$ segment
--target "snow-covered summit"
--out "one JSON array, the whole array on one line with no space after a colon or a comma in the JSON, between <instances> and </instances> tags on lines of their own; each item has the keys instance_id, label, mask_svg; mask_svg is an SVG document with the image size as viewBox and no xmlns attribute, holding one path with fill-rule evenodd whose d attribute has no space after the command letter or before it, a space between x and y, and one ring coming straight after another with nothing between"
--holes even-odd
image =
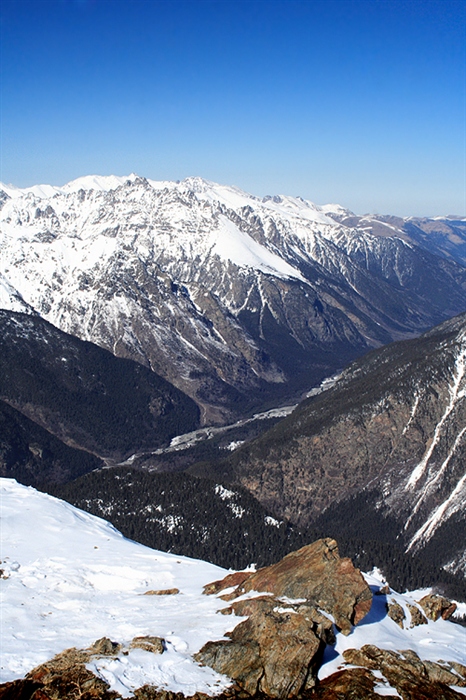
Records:
<instances>
[{"instance_id":1,"label":"snow-covered summit","mask_svg":"<svg viewBox=\"0 0 466 700\"><path fill-rule=\"evenodd\" d=\"M213 202L219 202L233 209L254 205L259 205L273 212L280 212L284 215L305 217L305 219L330 226L335 226L335 221L326 214L348 215L352 214L339 205L331 204L320 206L302 198L283 195L276 195L260 198L244 191L237 187L218 184L198 176L191 176L179 181L159 181L143 178L134 173L127 176L103 176L97 175L83 176L69 182L62 186L42 185L37 185L25 188L0 183L0 187L10 198L15 199L30 194L39 199L49 199L58 194L76 193L81 190L87 191L108 192L115 190L122 186L143 180L147 183L156 191L167 189L182 193L193 192L198 199Z\"/></svg>"}]
</instances>

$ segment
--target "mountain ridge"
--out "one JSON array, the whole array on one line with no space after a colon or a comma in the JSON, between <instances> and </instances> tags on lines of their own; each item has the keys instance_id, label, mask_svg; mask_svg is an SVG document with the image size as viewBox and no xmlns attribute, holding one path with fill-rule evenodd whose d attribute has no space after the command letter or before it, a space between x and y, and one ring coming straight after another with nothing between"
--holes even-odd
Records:
<instances>
[{"instance_id":1,"label":"mountain ridge","mask_svg":"<svg viewBox=\"0 0 466 700\"><path fill-rule=\"evenodd\" d=\"M177 183L155 182L133 175L128 178L82 178L62 188L33 190L6 192L0 217L4 288L0 303L8 309L24 305L65 331L148 366L196 400L204 423L225 423L241 415L298 396L365 351L395 339L413 336L466 308L466 271L461 264L404 240L402 231L391 237L374 235L361 226L350 228L337 219L348 215L335 205L320 207L300 198L281 196L260 198L195 177Z\"/></svg>"},{"instance_id":2,"label":"mountain ridge","mask_svg":"<svg viewBox=\"0 0 466 700\"><path fill-rule=\"evenodd\" d=\"M188 427L193 429L199 426L199 410L192 400L153 372L133 361L116 357L106 350L65 333L38 316L0 310L0 400L18 411L70 447L78 448L104 459L117 461L129 456L138 448L154 448L168 444L170 440ZM46 480L46 470L39 468L42 478Z\"/></svg>"}]
</instances>

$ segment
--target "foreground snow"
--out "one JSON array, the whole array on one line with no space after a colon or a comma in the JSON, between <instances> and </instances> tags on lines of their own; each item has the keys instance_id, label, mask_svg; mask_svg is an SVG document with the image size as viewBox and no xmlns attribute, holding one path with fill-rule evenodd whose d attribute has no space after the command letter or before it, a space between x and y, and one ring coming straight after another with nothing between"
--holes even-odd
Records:
<instances>
[{"instance_id":1,"label":"foreground snow","mask_svg":"<svg viewBox=\"0 0 466 700\"><path fill-rule=\"evenodd\" d=\"M2 597L2 657L0 671L0 683L20 677L69 646L87 647L103 635L127 645L135 636L152 635L166 638L167 649L162 656L136 649L116 660L102 660L99 665L102 676L119 692L128 695L130 690L149 682L190 695L197 690L213 694L229 684L211 669L198 666L190 657L209 640L221 638L238 620L216 614L219 607L218 599L202 595L203 584L224 577L227 571L207 563L155 551L126 539L105 521L85 513L61 501L7 479L0 479L2 530L1 567L8 578L1 581ZM178 587L180 594L163 596L143 595L148 590L168 589Z\"/></svg>"},{"instance_id":2,"label":"foreground snow","mask_svg":"<svg viewBox=\"0 0 466 700\"><path fill-rule=\"evenodd\" d=\"M217 614L217 610L226 604L214 596L202 596L203 585L224 576L226 571L211 564L155 551L124 538L108 523L47 495L8 479L0 479L0 491L2 534L1 565L2 618L1 625L2 652L0 683L22 677L34 667L70 646L85 648L104 635L127 646L135 636L149 635L164 637L168 647L160 656L136 648L114 659L103 658L87 666L111 684L111 688L130 698L133 689L148 683L190 695L197 691L216 695L229 684L228 679L194 662L191 656L209 640L218 640L241 619ZM414 649L423 660L455 660L466 665L466 631L461 627L442 620L409 630L402 630L385 615L385 596L375 596L371 613L347 638L338 633L336 647L327 649L325 662L319 674L321 678L333 673L342 662L341 653L348 648L358 648L369 642L387 650ZM406 604L420 598L423 593L401 595L394 593L389 595L406 609ZM144 595L148 590L179 588L180 594L162 596ZM375 591L380 588L381 578L369 574L366 578ZM381 684L380 694L390 690Z\"/></svg>"}]
</instances>

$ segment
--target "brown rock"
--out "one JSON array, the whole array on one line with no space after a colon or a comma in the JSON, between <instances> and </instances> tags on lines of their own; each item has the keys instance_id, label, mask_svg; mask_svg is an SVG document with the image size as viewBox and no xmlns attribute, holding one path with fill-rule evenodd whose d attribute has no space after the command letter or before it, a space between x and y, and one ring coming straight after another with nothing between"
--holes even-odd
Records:
<instances>
[{"instance_id":1,"label":"brown rock","mask_svg":"<svg viewBox=\"0 0 466 700\"><path fill-rule=\"evenodd\" d=\"M336 624L344 634L349 634L352 624L356 624L371 610L372 594L360 571L354 567L350 559L340 558L336 541L326 537L287 555L279 563L260 569L254 573L247 575L237 587L236 596L252 590L272 593L278 597L286 597L292 599L303 599L333 615ZM213 583L214 590L219 591L233 585L231 576L222 581Z\"/></svg>"},{"instance_id":2,"label":"brown rock","mask_svg":"<svg viewBox=\"0 0 466 700\"><path fill-rule=\"evenodd\" d=\"M411 618L411 622L410 627L413 628L420 625L429 624L426 618L420 609L416 606L408 603L407 606L410 613Z\"/></svg>"},{"instance_id":3,"label":"brown rock","mask_svg":"<svg viewBox=\"0 0 466 700\"><path fill-rule=\"evenodd\" d=\"M422 662L416 653L411 650L406 650L400 653L380 649L372 645L366 645L359 650L351 649L342 653L348 663L364 667L370 670L378 670L391 686L395 688L403 700L459 700L464 697L448 686L441 678L451 678L443 673L447 670L439 664L427 663Z\"/></svg>"},{"instance_id":4,"label":"brown rock","mask_svg":"<svg viewBox=\"0 0 466 700\"><path fill-rule=\"evenodd\" d=\"M30 700L37 689L41 687L39 684L30 680L23 679L5 683L0 685L0 700Z\"/></svg>"},{"instance_id":5,"label":"brown rock","mask_svg":"<svg viewBox=\"0 0 466 700\"><path fill-rule=\"evenodd\" d=\"M85 651L89 652L90 656L109 656L116 655L119 651L121 649L121 645L117 643L112 641L107 637L103 637L95 642Z\"/></svg>"},{"instance_id":6,"label":"brown rock","mask_svg":"<svg viewBox=\"0 0 466 700\"><path fill-rule=\"evenodd\" d=\"M251 572L243 571L236 572L227 575L224 579L210 583L204 586L203 593L207 595L215 594L232 587L236 588L244 582L251 574Z\"/></svg>"},{"instance_id":7,"label":"brown rock","mask_svg":"<svg viewBox=\"0 0 466 700\"><path fill-rule=\"evenodd\" d=\"M405 613L401 605L400 605L393 599L388 605L388 611L387 613L389 618L393 620L402 630L404 626L403 623L406 617Z\"/></svg>"},{"instance_id":8,"label":"brown rock","mask_svg":"<svg viewBox=\"0 0 466 700\"><path fill-rule=\"evenodd\" d=\"M264 596L241 600L232 603L230 607L221 611L223 614L231 614L232 611L236 616L250 616L259 611L266 613L277 610L281 611L285 611L304 616L318 637L323 640L327 644L335 644L336 640L332 622L314 607L308 604L296 604L292 605L284 603L273 596Z\"/></svg>"},{"instance_id":9,"label":"brown rock","mask_svg":"<svg viewBox=\"0 0 466 700\"><path fill-rule=\"evenodd\" d=\"M133 639L130 644L130 648L138 648L157 654L162 654L164 650L164 641L162 638L154 636L140 636Z\"/></svg>"},{"instance_id":10,"label":"brown rock","mask_svg":"<svg viewBox=\"0 0 466 700\"><path fill-rule=\"evenodd\" d=\"M439 595L433 594L428 594L418 601L428 618L435 621L441 617L446 620L450 618L456 610L457 606L456 603L453 603L447 599Z\"/></svg>"},{"instance_id":11,"label":"brown rock","mask_svg":"<svg viewBox=\"0 0 466 700\"><path fill-rule=\"evenodd\" d=\"M229 635L231 641L208 642L195 656L196 660L234 679L242 690L251 695L261 692L273 698L292 698L302 691L314 687L325 644L324 638L333 639L332 623L311 606L285 604L270 595L237 602L230 608L238 615L249 615L248 619L236 626Z\"/></svg>"},{"instance_id":12,"label":"brown rock","mask_svg":"<svg viewBox=\"0 0 466 700\"><path fill-rule=\"evenodd\" d=\"M34 682L40 686L31 697L31 700L113 700L121 696L109 689L109 685L89 671L85 666L94 656L110 656L116 654L121 647L116 643L105 637L98 640L87 649L83 650L72 648L65 650L46 663L37 667L27 674L26 680Z\"/></svg>"},{"instance_id":13,"label":"brown rock","mask_svg":"<svg viewBox=\"0 0 466 700\"><path fill-rule=\"evenodd\" d=\"M375 595L389 595L390 593L390 587L387 585L383 585L379 590L375 591Z\"/></svg>"},{"instance_id":14,"label":"brown rock","mask_svg":"<svg viewBox=\"0 0 466 700\"><path fill-rule=\"evenodd\" d=\"M460 677L466 681L466 666L460 663L454 661L450 661L449 664L450 668L454 670Z\"/></svg>"},{"instance_id":15,"label":"brown rock","mask_svg":"<svg viewBox=\"0 0 466 700\"><path fill-rule=\"evenodd\" d=\"M154 595L158 596L169 595L175 595L180 593L179 589L177 588L169 588L171 589L150 590L146 591L143 595Z\"/></svg>"},{"instance_id":16,"label":"brown rock","mask_svg":"<svg viewBox=\"0 0 466 700\"><path fill-rule=\"evenodd\" d=\"M363 668L355 668L337 672L322 680L311 696L317 700L381 700L381 695L374 692L374 688L376 680L370 671ZM399 700L399 696L389 695L384 695L384 700Z\"/></svg>"},{"instance_id":17,"label":"brown rock","mask_svg":"<svg viewBox=\"0 0 466 700\"><path fill-rule=\"evenodd\" d=\"M449 685L454 685L460 687L466 687L466 678L464 674L460 677L450 665L450 668L442 664L429 661L423 661L424 665L426 669L428 676L431 681L437 681Z\"/></svg>"}]
</instances>

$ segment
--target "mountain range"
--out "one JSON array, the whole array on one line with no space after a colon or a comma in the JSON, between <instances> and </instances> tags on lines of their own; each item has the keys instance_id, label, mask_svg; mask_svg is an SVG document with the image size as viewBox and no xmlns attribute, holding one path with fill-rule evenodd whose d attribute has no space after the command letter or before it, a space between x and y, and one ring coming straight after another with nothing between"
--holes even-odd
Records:
<instances>
[{"instance_id":1,"label":"mountain range","mask_svg":"<svg viewBox=\"0 0 466 700\"><path fill-rule=\"evenodd\" d=\"M318 206L300 198L277 196L260 198L194 177L180 182L155 182L133 175L126 178L84 177L60 188L44 185L23 190L1 185L0 354L0 473L46 489L82 477L75 491L70 483L68 498L91 510L130 521L140 506L117 491L115 470L98 495L93 470L120 465L129 469L188 471L197 477L207 477L222 489L242 485L266 510L252 508L254 522L261 522L259 539L276 528L263 520L273 516L298 536L312 528L324 535L349 538L367 548L369 540L398 547L463 577L466 565L464 547L466 486L464 468L466 357L466 222L458 218L420 219L357 215L336 205ZM198 481L189 493L217 504L206 516L207 521L222 500L223 518L232 502L211 496L212 483ZM206 541L212 542L212 531L194 520L180 527L178 543L205 529ZM165 539L180 506L172 499L158 526Z\"/></svg>"},{"instance_id":2,"label":"mountain range","mask_svg":"<svg viewBox=\"0 0 466 700\"><path fill-rule=\"evenodd\" d=\"M1 185L0 242L2 253L0 304L3 308L37 314L62 330L145 365L193 398L199 406L203 424L223 424L255 410L300 397L324 378L371 349L396 339L411 337L466 309L466 272L460 259L464 252L464 223L459 220L393 220L389 217L357 217L337 205L318 206L300 198L280 196L260 198L194 177L178 182L155 182L133 175L126 178L83 177L60 188L40 186L23 190Z\"/></svg>"}]
</instances>

